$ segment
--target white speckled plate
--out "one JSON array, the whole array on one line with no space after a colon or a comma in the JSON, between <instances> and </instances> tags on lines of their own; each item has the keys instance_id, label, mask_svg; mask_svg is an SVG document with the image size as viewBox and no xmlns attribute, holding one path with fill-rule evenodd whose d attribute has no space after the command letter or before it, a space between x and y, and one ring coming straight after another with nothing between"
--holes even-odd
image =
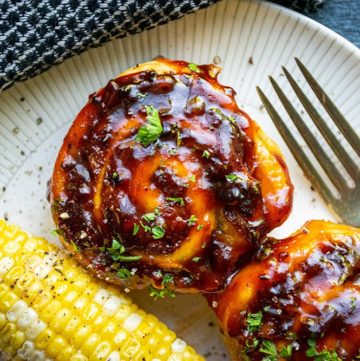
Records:
<instances>
[{"instance_id":1,"label":"white speckled plate","mask_svg":"<svg viewBox=\"0 0 360 361\"><path fill-rule=\"evenodd\" d=\"M29 231L56 241L49 233L54 227L46 197L46 184L51 174L55 157L70 123L86 102L88 96L125 68L160 54L175 59L183 59L198 63L211 63L216 55L224 69L220 81L237 89L239 102L253 116L278 143L285 154L296 190L293 213L285 225L276 231L276 235L286 235L293 231L309 218L335 219L308 183L266 114L262 109L254 86L259 85L273 97L266 75L273 74L293 99L294 97L281 73L281 65L285 65L304 84L295 64L293 56L299 57L311 70L356 128L360 129L360 50L330 30L300 15L269 3L249 0L227 0L205 10L136 36L114 40L105 46L72 58L42 75L16 86L0 95L0 217L5 217ZM192 345L210 361L223 361L228 359L217 329L214 325L215 320L205 301L200 296L182 295L174 299L154 302L145 292L133 293L137 302L145 309L155 314Z\"/></svg>"}]
</instances>

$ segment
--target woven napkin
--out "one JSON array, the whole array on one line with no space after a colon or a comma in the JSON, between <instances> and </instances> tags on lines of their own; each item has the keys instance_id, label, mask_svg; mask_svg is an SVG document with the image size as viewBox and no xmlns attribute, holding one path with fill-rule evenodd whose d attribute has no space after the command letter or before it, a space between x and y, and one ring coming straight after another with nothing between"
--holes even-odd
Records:
<instances>
[{"instance_id":1,"label":"woven napkin","mask_svg":"<svg viewBox=\"0 0 360 361\"><path fill-rule=\"evenodd\" d=\"M0 0L0 92L10 87L16 82L25 80L38 74L69 57L82 52L91 47L97 47L116 37L125 37L181 17L186 14L208 6L220 0ZM324 0L277 0L278 3L300 10L313 10Z\"/></svg>"}]
</instances>

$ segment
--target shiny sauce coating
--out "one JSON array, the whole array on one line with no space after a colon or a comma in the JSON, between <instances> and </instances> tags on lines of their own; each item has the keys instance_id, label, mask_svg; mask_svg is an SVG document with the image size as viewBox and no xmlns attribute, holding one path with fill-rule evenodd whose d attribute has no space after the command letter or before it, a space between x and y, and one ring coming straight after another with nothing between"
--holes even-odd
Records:
<instances>
[{"instance_id":1,"label":"shiny sauce coating","mask_svg":"<svg viewBox=\"0 0 360 361\"><path fill-rule=\"evenodd\" d=\"M132 287L141 287L150 284L160 288L166 287L182 291L218 291L225 287L226 280L257 246L266 233L283 222L290 211L292 200L292 186L280 152L261 130L236 104L233 89L220 85L216 78L219 69L211 65L201 66L161 58L133 68L112 80L100 91L90 96L88 103L79 114L66 136L55 166L51 184L52 211L64 244L74 252L79 261L110 282L127 284ZM149 138L140 138L141 127Z\"/></svg>"},{"instance_id":2,"label":"shiny sauce coating","mask_svg":"<svg viewBox=\"0 0 360 361\"><path fill-rule=\"evenodd\" d=\"M289 238L278 241L275 245L271 241L271 248L267 249L265 243L257 259L238 272L221 295L209 297L210 304L213 305L232 350L234 360L262 360L269 355L273 356L268 360L323 360L327 361L354 360L360 358L360 291L359 280L360 258L360 230L354 228L321 221L310 221L301 230Z\"/></svg>"}]
</instances>

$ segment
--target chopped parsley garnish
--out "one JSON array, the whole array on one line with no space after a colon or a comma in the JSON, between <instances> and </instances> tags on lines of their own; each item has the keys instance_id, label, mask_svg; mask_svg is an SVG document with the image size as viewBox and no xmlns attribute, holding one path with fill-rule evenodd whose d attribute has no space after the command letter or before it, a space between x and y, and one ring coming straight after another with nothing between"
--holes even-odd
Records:
<instances>
[{"instance_id":1,"label":"chopped parsley garnish","mask_svg":"<svg viewBox=\"0 0 360 361\"><path fill-rule=\"evenodd\" d=\"M280 352L279 355L284 358L290 358L292 355L292 347L294 346L290 345L286 345L288 346L283 346L283 347Z\"/></svg>"},{"instance_id":2,"label":"chopped parsley garnish","mask_svg":"<svg viewBox=\"0 0 360 361\"><path fill-rule=\"evenodd\" d=\"M355 311L356 309L356 301L357 301L356 297L352 296L350 299L350 304L352 311Z\"/></svg>"},{"instance_id":3,"label":"chopped parsley garnish","mask_svg":"<svg viewBox=\"0 0 360 361\"><path fill-rule=\"evenodd\" d=\"M193 259L192 257L192 262L198 263L201 259L201 257L194 257Z\"/></svg>"},{"instance_id":4,"label":"chopped parsley garnish","mask_svg":"<svg viewBox=\"0 0 360 361\"><path fill-rule=\"evenodd\" d=\"M165 231L162 227L157 225L153 227L151 227L141 222L140 223L141 227L146 231L144 232L150 232L152 235L154 239L159 239L163 237L165 233ZM147 213L142 216L143 219L147 222L151 222L156 220L156 218L160 213L159 209L155 208L154 212Z\"/></svg>"},{"instance_id":5,"label":"chopped parsley garnish","mask_svg":"<svg viewBox=\"0 0 360 361\"><path fill-rule=\"evenodd\" d=\"M191 216L187 221L189 226L195 225L195 224L198 220L195 215L191 215Z\"/></svg>"},{"instance_id":6,"label":"chopped parsley garnish","mask_svg":"<svg viewBox=\"0 0 360 361\"><path fill-rule=\"evenodd\" d=\"M229 122L230 120L230 123L235 124L236 124L236 120L234 116L228 116L227 118Z\"/></svg>"},{"instance_id":7,"label":"chopped parsley garnish","mask_svg":"<svg viewBox=\"0 0 360 361\"><path fill-rule=\"evenodd\" d=\"M246 339L245 350L246 353L253 350L257 348L259 344L259 340L255 338L255 340L254 338L251 344L248 339L247 341Z\"/></svg>"},{"instance_id":8,"label":"chopped parsley garnish","mask_svg":"<svg viewBox=\"0 0 360 361\"><path fill-rule=\"evenodd\" d=\"M193 63L189 63L188 66L189 69L194 72L199 73L200 71L200 70L197 65Z\"/></svg>"},{"instance_id":9,"label":"chopped parsley garnish","mask_svg":"<svg viewBox=\"0 0 360 361\"><path fill-rule=\"evenodd\" d=\"M208 150L204 150L202 155L203 157L208 159L209 157L210 159L210 152Z\"/></svg>"},{"instance_id":10,"label":"chopped parsley garnish","mask_svg":"<svg viewBox=\"0 0 360 361\"><path fill-rule=\"evenodd\" d=\"M178 153L177 149L173 148L171 148L168 150L168 154L172 155L176 155Z\"/></svg>"},{"instance_id":11,"label":"chopped parsley garnish","mask_svg":"<svg viewBox=\"0 0 360 361\"><path fill-rule=\"evenodd\" d=\"M232 173L232 174L225 175L226 179L230 182L234 182L240 178L238 175Z\"/></svg>"},{"instance_id":12,"label":"chopped parsley garnish","mask_svg":"<svg viewBox=\"0 0 360 361\"><path fill-rule=\"evenodd\" d=\"M177 148L180 148L181 144L181 140L182 140L180 131L178 128L176 131L177 136L176 139Z\"/></svg>"},{"instance_id":13,"label":"chopped parsley garnish","mask_svg":"<svg viewBox=\"0 0 360 361\"><path fill-rule=\"evenodd\" d=\"M233 124L236 124L236 120L234 116L228 116L223 113L219 108L215 107L211 107L210 110L212 110L219 118L219 119L223 121L226 120Z\"/></svg>"},{"instance_id":14,"label":"chopped parsley garnish","mask_svg":"<svg viewBox=\"0 0 360 361\"><path fill-rule=\"evenodd\" d=\"M140 226L138 224L134 223L133 228L133 233L131 233L135 236L138 232L140 228Z\"/></svg>"},{"instance_id":15,"label":"chopped parsley garnish","mask_svg":"<svg viewBox=\"0 0 360 361\"><path fill-rule=\"evenodd\" d=\"M163 276L162 285L166 285L172 283L174 278L174 276L170 274L166 274Z\"/></svg>"},{"instance_id":16,"label":"chopped parsley garnish","mask_svg":"<svg viewBox=\"0 0 360 361\"><path fill-rule=\"evenodd\" d=\"M166 197L166 200L176 203L179 203L180 206L185 206L185 203L183 198L179 197L180 198L170 197Z\"/></svg>"},{"instance_id":17,"label":"chopped parsley garnish","mask_svg":"<svg viewBox=\"0 0 360 361\"><path fill-rule=\"evenodd\" d=\"M132 276L131 272L128 269L124 268L120 268L117 272L117 276L121 279L126 279Z\"/></svg>"},{"instance_id":18,"label":"chopped parsley garnish","mask_svg":"<svg viewBox=\"0 0 360 361\"><path fill-rule=\"evenodd\" d=\"M118 179L119 177L119 176L118 172L113 172L112 177L114 179Z\"/></svg>"},{"instance_id":19,"label":"chopped parsley garnish","mask_svg":"<svg viewBox=\"0 0 360 361\"><path fill-rule=\"evenodd\" d=\"M251 333L256 331L262 325L263 315L261 311L260 311L256 313L249 313L246 320L247 328L247 330Z\"/></svg>"},{"instance_id":20,"label":"chopped parsley garnish","mask_svg":"<svg viewBox=\"0 0 360 361\"><path fill-rule=\"evenodd\" d=\"M113 239L111 248L107 248L106 250L110 253L112 259L115 261L128 262L141 260L142 256L128 256L123 254L127 251L122 243L115 239Z\"/></svg>"},{"instance_id":21,"label":"chopped parsley garnish","mask_svg":"<svg viewBox=\"0 0 360 361\"><path fill-rule=\"evenodd\" d=\"M140 222L141 227L143 228L145 232L150 232L151 231L151 227L148 226L143 224L144 223Z\"/></svg>"},{"instance_id":22,"label":"chopped parsley garnish","mask_svg":"<svg viewBox=\"0 0 360 361\"><path fill-rule=\"evenodd\" d=\"M143 145L143 146L147 146L158 139L162 133L163 129L159 115L158 110L152 106L145 106L147 113L147 123L140 128L137 134L135 139Z\"/></svg>"},{"instance_id":23,"label":"chopped parsley garnish","mask_svg":"<svg viewBox=\"0 0 360 361\"><path fill-rule=\"evenodd\" d=\"M54 236L61 236L61 230L59 229L55 229L51 231L50 234Z\"/></svg>"},{"instance_id":24,"label":"chopped parsley garnish","mask_svg":"<svg viewBox=\"0 0 360 361\"><path fill-rule=\"evenodd\" d=\"M262 361L277 361L278 357L278 354L276 346L272 341L267 340L263 340L262 343L261 347L259 351L262 353L266 354L267 356L262 359Z\"/></svg>"},{"instance_id":25,"label":"chopped parsley garnish","mask_svg":"<svg viewBox=\"0 0 360 361\"><path fill-rule=\"evenodd\" d=\"M324 349L319 352L316 348L316 341L311 339L309 340L308 341L308 345L309 347L306 352L306 356L309 357L313 357L313 361L341 361L341 359L336 352L337 351L330 351L326 349Z\"/></svg>"},{"instance_id":26,"label":"chopped parsley garnish","mask_svg":"<svg viewBox=\"0 0 360 361\"><path fill-rule=\"evenodd\" d=\"M135 95L139 98L137 99L143 99L148 95L140 92L139 92Z\"/></svg>"},{"instance_id":27,"label":"chopped parsley garnish","mask_svg":"<svg viewBox=\"0 0 360 361\"><path fill-rule=\"evenodd\" d=\"M73 240L70 240L70 242L74 248L76 252L80 252L80 248L77 246Z\"/></svg>"},{"instance_id":28,"label":"chopped parsley garnish","mask_svg":"<svg viewBox=\"0 0 360 361\"><path fill-rule=\"evenodd\" d=\"M203 229L204 226L201 224L199 224L196 229L198 230L196 231L201 231L199 230Z\"/></svg>"},{"instance_id":29,"label":"chopped parsley garnish","mask_svg":"<svg viewBox=\"0 0 360 361\"><path fill-rule=\"evenodd\" d=\"M148 222L154 221L156 219L156 215L155 212L150 212L152 213L147 213L142 216L142 218L146 220Z\"/></svg>"},{"instance_id":30,"label":"chopped parsley garnish","mask_svg":"<svg viewBox=\"0 0 360 361\"><path fill-rule=\"evenodd\" d=\"M192 182L195 182L196 180L196 179L195 175L192 175L188 177L188 180Z\"/></svg>"},{"instance_id":31,"label":"chopped parsley garnish","mask_svg":"<svg viewBox=\"0 0 360 361\"><path fill-rule=\"evenodd\" d=\"M175 297L175 293L171 290L167 288L158 289L152 286L149 286L149 293L152 298L153 296L156 301L159 298L164 298L165 296L174 297Z\"/></svg>"},{"instance_id":32,"label":"chopped parsley garnish","mask_svg":"<svg viewBox=\"0 0 360 361\"><path fill-rule=\"evenodd\" d=\"M151 229L153 236L154 239L159 239L163 237L165 233L165 230L160 226L156 226Z\"/></svg>"}]
</instances>

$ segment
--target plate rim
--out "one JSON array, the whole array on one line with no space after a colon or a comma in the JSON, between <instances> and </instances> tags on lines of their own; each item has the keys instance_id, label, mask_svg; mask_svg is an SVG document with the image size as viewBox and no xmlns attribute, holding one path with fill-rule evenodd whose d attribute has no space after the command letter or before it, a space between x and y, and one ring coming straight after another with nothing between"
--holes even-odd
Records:
<instances>
[{"instance_id":1,"label":"plate rim","mask_svg":"<svg viewBox=\"0 0 360 361\"><path fill-rule=\"evenodd\" d=\"M353 43L342 35L333 30L327 26L303 14L292 9L286 7L282 5L274 3L268 0L256 0L256 2L261 3L266 6L272 8L278 9L291 17L301 19L302 22L307 22L316 27L329 34L333 37L344 42L344 45L355 55L360 58L360 49ZM242 1L250 1L248 0L239 0ZM320 9L316 11L322 11Z\"/></svg>"}]
</instances>

